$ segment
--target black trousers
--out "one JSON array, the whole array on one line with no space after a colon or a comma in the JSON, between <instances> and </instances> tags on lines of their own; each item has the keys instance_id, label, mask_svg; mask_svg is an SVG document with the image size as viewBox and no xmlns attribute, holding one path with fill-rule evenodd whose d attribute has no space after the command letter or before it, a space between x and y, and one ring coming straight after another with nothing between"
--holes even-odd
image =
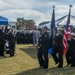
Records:
<instances>
[{"instance_id":1,"label":"black trousers","mask_svg":"<svg viewBox=\"0 0 75 75\"><path fill-rule=\"evenodd\" d=\"M15 50L15 43L11 44L9 44L9 49L10 57L13 56L14 56Z\"/></svg>"},{"instance_id":2,"label":"black trousers","mask_svg":"<svg viewBox=\"0 0 75 75\"><path fill-rule=\"evenodd\" d=\"M40 66L41 67L48 68L48 51L46 47L43 47L39 48L37 55L38 57L38 59Z\"/></svg>"},{"instance_id":3,"label":"black trousers","mask_svg":"<svg viewBox=\"0 0 75 75\"><path fill-rule=\"evenodd\" d=\"M63 67L63 47L57 47L55 48L54 49L52 55L54 60L56 64L59 62L58 68L59 66L60 68ZM58 57L57 55L58 52Z\"/></svg>"},{"instance_id":4,"label":"black trousers","mask_svg":"<svg viewBox=\"0 0 75 75\"><path fill-rule=\"evenodd\" d=\"M70 65L71 63L71 67L75 67L75 51L73 50L68 50L66 54L66 57L67 65Z\"/></svg>"},{"instance_id":5,"label":"black trousers","mask_svg":"<svg viewBox=\"0 0 75 75\"><path fill-rule=\"evenodd\" d=\"M0 56L4 56L4 45L2 44L0 44Z\"/></svg>"}]
</instances>

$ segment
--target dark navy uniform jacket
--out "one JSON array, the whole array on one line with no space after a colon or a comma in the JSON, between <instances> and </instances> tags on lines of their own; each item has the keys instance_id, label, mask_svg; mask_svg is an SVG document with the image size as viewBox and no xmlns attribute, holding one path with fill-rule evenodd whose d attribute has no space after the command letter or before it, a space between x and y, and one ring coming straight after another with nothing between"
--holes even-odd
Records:
<instances>
[{"instance_id":1,"label":"dark navy uniform jacket","mask_svg":"<svg viewBox=\"0 0 75 75\"><path fill-rule=\"evenodd\" d=\"M49 44L48 42L49 38L49 34L46 32L44 32L41 37L41 47L43 47L48 48Z\"/></svg>"},{"instance_id":2,"label":"dark navy uniform jacket","mask_svg":"<svg viewBox=\"0 0 75 75\"><path fill-rule=\"evenodd\" d=\"M74 51L75 51L75 38L73 38L67 41L69 45L69 48L67 49Z\"/></svg>"},{"instance_id":3,"label":"dark navy uniform jacket","mask_svg":"<svg viewBox=\"0 0 75 75\"><path fill-rule=\"evenodd\" d=\"M56 36L55 36L54 40L57 45L57 47L61 47L62 46L63 48L63 36L64 35L60 34Z\"/></svg>"}]
</instances>

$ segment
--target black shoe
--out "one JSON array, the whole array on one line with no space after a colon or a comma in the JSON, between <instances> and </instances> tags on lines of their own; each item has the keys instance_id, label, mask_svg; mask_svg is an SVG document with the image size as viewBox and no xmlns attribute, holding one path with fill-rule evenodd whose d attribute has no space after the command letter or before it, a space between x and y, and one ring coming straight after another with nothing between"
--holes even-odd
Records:
<instances>
[{"instance_id":1,"label":"black shoe","mask_svg":"<svg viewBox=\"0 0 75 75\"><path fill-rule=\"evenodd\" d=\"M41 69L48 69L48 67L44 67Z\"/></svg>"},{"instance_id":2,"label":"black shoe","mask_svg":"<svg viewBox=\"0 0 75 75\"><path fill-rule=\"evenodd\" d=\"M70 67L75 67L75 65L71 65Z\"/></svg>"},{"instance_id":3,"label":"black shoe","mask_svg":"<svg viewBox=\"0 0 75 75\"><path fill-rule=\"evenodd\" d=\"M62 66L58 66L58 68L62 68Z\"/></svg>"},{"instance_id":4,"label":"black shoe","mask_svg":"<svg viewBox=\"0 0 75 75\"><path fill-rule=\"evenodd\" d=\"M55 65L56 65L60 62L56 62Z\"/></svg>"},{"instance_id":5,"label":"black shoe","mask_svg":"<svg viewBox=\"0 0 75 75\"><path fill-rule=\"evenodd\" d=\"M42 69L44 67L38 67Z\"/></svg>"},{"instance_id":6,"label":"black shoe","mask_svg":"<svg viewBox=\"0 0 75 75\"><path fill-rule=\"evenodd\" d=\"M10 55L10 57L13 57L13 55Z\"/></svg>"},{"instance_id":7,"label":"black shoe","mask_svg":"<svg viewBox=\"0 0 75 75\"><path fill-rule=\"evenodd\" d=\"M64 67L69 67L71 65L69 64L68 64Z\"/></svg>"}]
</instances>

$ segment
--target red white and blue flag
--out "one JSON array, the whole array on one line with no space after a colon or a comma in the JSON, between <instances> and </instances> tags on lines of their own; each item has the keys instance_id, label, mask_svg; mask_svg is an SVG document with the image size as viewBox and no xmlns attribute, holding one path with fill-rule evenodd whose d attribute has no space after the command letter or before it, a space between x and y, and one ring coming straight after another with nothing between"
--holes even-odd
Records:
<instances>
[{"instance_id":1,"label":"red white and blue flag","mask_svg":"<svg viewBox=\"0 0 75 75\"><path fill-rule=\"evenodd\" d=\"M67 41L70 37L70 31L71 33L70 26L70 20L71 8L70 9L68 16L66 27L64 31L64 35L63 40L64 50L63 54L66 54L68 48L68 44Z\"/></svg>"}]
</instances>

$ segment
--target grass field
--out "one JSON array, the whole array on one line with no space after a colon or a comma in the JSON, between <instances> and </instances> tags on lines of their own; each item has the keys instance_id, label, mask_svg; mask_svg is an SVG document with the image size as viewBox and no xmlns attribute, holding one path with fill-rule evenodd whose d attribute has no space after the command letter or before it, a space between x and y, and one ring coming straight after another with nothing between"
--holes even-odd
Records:
<instances>
[{"instance_id":1,"label":"grass field","mask_svg":"<svg viewBox=\"0 0 75 75\"><path fill-rule=\"evenodd\" d=\"M55 67L58 65L55 65L55 64L51 56L49 56L49 68L47 69L42 69L38 68L39 66L37 58L37 52L36 48L31 45L17 45L16 47L15 56L13 57L9 57L9 55L6 55L6 57L0 57L0 75L75 75L75 68L65 67L67 68L63 67L65 68L60 68L60 69ZM64 67L66 64L65 58L64 57Z\"/></svg>"}]
</instances>

